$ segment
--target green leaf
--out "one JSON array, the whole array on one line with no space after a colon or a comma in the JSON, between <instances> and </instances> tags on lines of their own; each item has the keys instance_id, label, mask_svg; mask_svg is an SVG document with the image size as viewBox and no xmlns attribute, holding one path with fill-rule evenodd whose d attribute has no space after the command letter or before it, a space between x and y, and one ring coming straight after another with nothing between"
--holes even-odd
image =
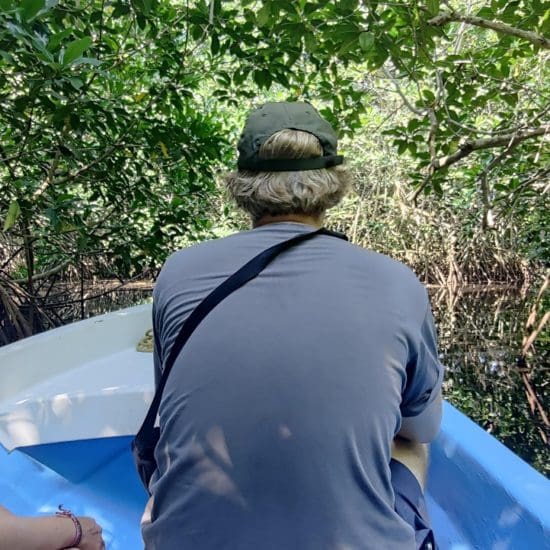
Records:
<instances>
[{"instance_id":1,"label":"green leaf","mask_svg":"<svg viewBox=\"0 0 550 550\"><path fill-rule=\"evenodd\" d=\"M38 39L32 39L32 43L36 50L38 51L37 56L45 62L50 63L54 61L54 58L51 52L47 49L42 41Z\"/></svg>"},{"instance_id":2,"label":"green leaf","mask_svg":"<svg viewBox=\"0 0 550 550\"><path fill-rule=\"evenodd\" d=\"M381 43L377 43L375 46L375 56L369 60L369 67L374 70L382 66L390 54L389 50Z\"/></svg>"},{"instance_id":3,"label":"green leaf","mask_svg":"<svg viewBox=\"0 0 550 550\"><path fill-rule=\"evenodd\" d=\"M413 132L422 125L422 121L418 119L412 119L408 122L407 126L407 130L410 132Z\"/></svg>"},{"instance_id":4,"label":"green leaf","mask_svg":"<svg viewBox=\"0 0 550 550\"><path fill-rule=\"evenodd\" d=\"M21 3L21 13L24 19L24 20L28 21L32 19L37 15L39 11L45 7L44 0L23 0Z\"/></svg>"},{"instance_id":5,"label":"green leaf","mask_svg":"<svg viewBox=\"0 0 550 550\"><path fill-rule=\"evenodd\" d=\"M191 28L191 35L194 40L200 40L203 34L203 29L201 25L192 25Z\"/></svg>"},{"instance_id":6,"label":"green leaf","mask_svg":"<svg viewBox=\"0 0 550 550\"><path fill-rule=\"evenodd\" d=\"M321 8L321 7L323 7L316 3L309 2L305 4L304 9L304 15L308 16L309 15L310 15Z\"/></svg>"},{"instance_id":7,"label":"green leaf","mask_svg":"<svg viewBox=\"0 0 550 550\"><path fill-rule=\"evenodd\" d=\"M262 27L266 26L269 22L271 15L271 10L268 2L258 11L256 18L257 26Z\"/></svg>"},{"instance_id":8,"label":"green leaf","mask_svg":"<svg viewBox=\"0 0 550 550\"><path fill-rule=\"evenodd\" d=\"M518 99L518 95L517 93L514 93L510 94L504 94L501 96L502 98L509 106L514 107L517 105Z\"/></svg>"},{"instance_id":9,"label":"green leaf","mask_svg":"<svg viewBox=\"0 0 550 550\"><path fill-rule=\"evenodd\" d=\"M79 58L92 44L92 39L89 37L85 37L80 39L73 41L69 44L65 50L63 57L63 64L67 65Z\"/></svg>"},{"instance_id":10,"label":"green leaf","mask_svg":"<svg viewBox=\"0 0 550 550\"><path fill-rule=\"evenodd\" d=\"M147 25L147 21L146 17L143 13L139 13L136 15L136 19L138 26L141 30L145 30L145 29Z\"/></svg>"},{"instance_id":11,"label":"green leaf","mask_svg":"<svg viewBox=\"0 0 550 550\"><path fill-rule=\"evenodd\" d=\"M266 70L256 70L253 74L254 81L258 86L259 88L263 88L267 89L271 86L272 78L270 72Z\"/></svg>"},{"instance_id":12,"label":"green leaf","mask_svg":"<svg viewBox=\"0 0 550 550\"><path fill-rule=\"evenodd\" d=\"M290 87L290 83L287 76L284 72L279 72L275 74L274 75L274 80L279 83L283 85L286 89Z\"/></svg>"},{"instance_id":13,"label":"green leaf","mask_svg":"<svg viewBox=\"0 0 550 550\"><path fill-rule=\"evenodd\" d=\"M495 19L496 17L495 11L490 7L486 6L481 9L480 9L476 15L478 17L483 18L487 18L491 20Z\"/></svg>"},{"instance_id":14,"label":"green leaf","mask_svg":"<svg viewBox=\"0 0 550 550\"><path fill-rule=\"evenodd\" d=\"M408 147L408 142L404 140L394 140L394 145L397 146L397 150L399 155L403 154L407 149Z\"/></svg>"},{"instance_id":15,"label":"green leaf","mask_svg":"<svg viewBox=\"0 0 550 550\"><path fill-rule=\"evenodd\" d=\"M211 40L211 52L213 55L217 55L220 49L220 44L218 36L215 34L213 34Z\"/></svg>"},{"instance_id":16,"label":"green leaf","mask_svg":"<svg viewBox=\"0 0 550 550\"><path fill-rule=\"evenodd\" d=\"M359 44L362 50L364 51L368 51L372 49L374 45L375 41L375 37L373 33L371 32L362 32L359 36Z\"/></svg>"},{"instance_id":17,"label":"green leaf","mask_svg":"<svg viewBox=\"0 0 550 550\"><path fill-rule=\"evenodd\" d=\"M97 23L102 20L103 16L103 14L102 10L96 10L91 14L89 19L90 23Z\"/></svg>"},{"instance_id":18,"label":"green leaf","mask_svg":"<svg viewBox=\"0 0 550 550\"><path fill-rule=\"evenodd\" d=\"M10 229L14 224L21 211L19 204L16 200L13 200L10 205L8 211L5 221L3 230L6 231Z\"/></svg>"},{"instance_id":19,"label":"green leaf","mask_svg":"<svg viewBox=\"0 0 550 550\"><path fill-rule=\"evenodd\" d=\"M242 70L236 70L233 76L233 82L237 85L239 85L243 83L246 79L249 73L249 71L240 69Z\"/></svg>"},{"instance_id":20,"label":"green leaf","mask_svg":"<svg viewBox=\"0 0 550 550\"><path fill-rule=\"evenodd\" d=\"M422 95L428 102L432 103L436 100L435 96L431 90L425 89L423 90L422 91Z\"/></svg>"},{"instance_id":21,"label":"green leaf","mask_svg":"<svg viewBox=\"0 0 550 550\"><path fill-rule=\"evenodd\" d=\"M127 3L119 2L116 6L112 13L112 17L114 18L118 18L122 16L126 15L130 13L130 7L129 3Z\"/></svg>"},{"instance_id":22,"label":"green leaf","mask_svg":"<svg viewBox=\"0 0 550 550\"><path fill-rule=\"evenodd\" d=\"M150 13L151 9L151 0L134 0L133 4L134 4L135 9L136 8L140 11L146 16Z\"/></svg>"},{"instance_id":23,"label":"green leaf","mask_svg":"<svg viewBox=\"0 0 550 550\"><path fill-rule=\"evenodd\" d=\"M79 90L83 85L84 84L82 80L76 77L71 77L70 76L69 81L73 87L77 90Z\"/></svg>"},{"instance_id":24,"label":"green leaf","mask_svg":"<svg viewBox=\"0 0 550 550\"><path fill-rule=\"evenodd\" d=\"M309 53L314 52L317 48L317 41L313 33L306 33L304 36L304 44L306 51L311 52Z\"/></svg>"},{"instance_id":25,"label":"green leaf","mask_svg":"<svg viewBox=\"0 0 550 550\"><path fill-rule=\"evenodd\" d=\"M0 0L0 10L1 10L5 12L10 11L14 6L14 0Z\"/></svg>"},{"instance_id":26,"label":"green leaf","mask_svg":"<svg viewBox=\"0 0 550 550\"><path fill-rule=\"evenodd\" d=\"M346 11L354 11L358 6L358 0L340 0L338 3L339 7Z\"/></svg>"},{"instance_id":27,"label":"green leaf","mask_svg":"<svg viewBox=\"0 0 550 550\"><path fill-rule=\"evenodd\" d=\"M356 44L357 39L355 38L350 39L352 40L343 41L341 46L338 51L338 55L344 55L354 49Z\"/></svg>"},{"instance_id":28,"label":"green leaf","mask_svg":"<svg viewBox=\"0 0 550 550\"><path fill-rule=\"evenodd\" d=\"M54 51L61 43L64 39L71 35L73 29L69 28L52 35L49 39L47 46L50 51Z\"/></svg>"},{"instance_id":29,"label":"green leaf","mask_svg":"<svg viewBox=\"0 0 550 550\"><path fill-rule=\"evenodd\" d=\"M439 12L440 8L440 4L439 0L426 0L426 5L428 12L432 15L437 15Z\"/></svg>"},{"instance_id":30,"label":"green leaf","mask_svg":"<svg viewBox=\"0 0 550 550\"><path fill-rule=\"evenodd\" d=\"M16 62L15 61L12 55L6 51L2 50L0 50L0 57L5 61L8 63L13 64Z\"/></svg>"},{"instance_id":31,"label":"green leaf","mask_svg":"<svg viewBox=\"0 0 550 550\"><path fill-rule=\"evenodd\" d=\"M72 64L73 67L76 66L84 64L88 64L93 66L97 66L101 65L101 63L98 59L94 58L83 57L78 59Z\"/></svg>"}]
</instances>

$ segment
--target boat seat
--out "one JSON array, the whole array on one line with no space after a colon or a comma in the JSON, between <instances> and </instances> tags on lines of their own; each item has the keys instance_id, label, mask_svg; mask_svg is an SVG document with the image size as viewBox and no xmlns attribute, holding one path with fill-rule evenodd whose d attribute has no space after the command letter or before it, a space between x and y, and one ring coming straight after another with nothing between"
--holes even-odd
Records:
<instances>
[{"instance_id":1,"label":"boat seat","mask_svg":"<svg viewBox=\"0 0 550 550\"><path fill-rule=\"evenodd\" d=\"M40 381L0 402L0 439L6 448L11 449L18 447L48 443L135 434L145 413L147 404L151 401L153 394L153 379L152 354L137 352L133 346L119 351L111 355L92 359L78 366L61 372L45 380Z\"/></svg>"}]
</instances>

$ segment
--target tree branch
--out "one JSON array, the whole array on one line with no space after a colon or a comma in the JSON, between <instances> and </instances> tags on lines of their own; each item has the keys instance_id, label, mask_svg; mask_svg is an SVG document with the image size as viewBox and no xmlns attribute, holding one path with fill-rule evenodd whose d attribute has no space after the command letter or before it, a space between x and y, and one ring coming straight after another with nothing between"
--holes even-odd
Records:
<instances>
[{"instance_id":1,"label":"tree branch","mask_svg":"<svg viewBox=\"0 0 550 550\"><path fill-rule=\"evenodd\" d=\"M70 264L72 260L65 260L60 264L53 268L44 272L37 274L32 277L32 281L35 282L41 279L47 278L51 276L56 274L66 268ZM12 282L17 283L22 283L27 282L28 279L26 278L11 279Z\"/></svg>"},{"instance_id":2,"label":"tree branch","mask_svg":"<svg viewBox=\"0 0 550 550\"><path fill-rule=\"evenodd\" d=\"M546 49L550 49L550 40L539 34L514 27L498 21L492 21L474 16L463 15L452 12L450 13L441 13L428 20L428 24L436 26L441 26L451 22L460 22L492 30L498 33L518 37L526 40L536 45Z\"/></svg>"},{"instance_id":3,"label":"tree branch","mask_svg":"<svg viewBox=\"0 0 550 550\"><path fill-rule=\"evenodd\" d=\"M22 314L19 307L13 301L8 294L2 287L0 284L0 303L3 303L5 309L7 314L7 318L11 321L17 333L18 340L19 339L32 335L32 328Z\"/></svg>"},{"instance_id":4,"label":"tree branch","mask_svg":"<svg viewBox=\"0 0 550 550\"><path fill-rule=\"evenodd\" d=\"M100 155L95 159L87 164L82 166L78 169L71 173L57 180L52 181L50 185L55 185L55 186L63 184L69 181L74 180L94 166L101 162L111 155L117 148L123 145L122 139L130 130L135 124L135 120L124 133L120 140L116 142L108 148ZM43 193L43 190L39 191Z\"/></svg>"},{"instance_id":5,"label":"tree branch","mask_svg":"<svg viewBox=\"0 0 550 550\"><path fill-rule=\"evenodd\" d=\"M467 142L460 146L458 150L450 155L445 156L435 160L431 165L435 171L454 164L474 151L483 149L487 149L502 146L512 147L525 140L530 138L544 135L549 132L550 128L546 126L538 128L520 131L513 133L475 140Z\"/></svg>"},{"instance_id":6,"label":"tree branch","mask_svg":"<svg viewBox=\"0 0 550 550\"><path fill-rule=\"evenodd\" d=\"M478 181L480 182L480 190L483 208L483 212L482 229L493 229L495 225L494 217L492 214L492 208L490 196L490 186L488 180L488 175L498 164L502 163L505 159L521 142L519 141L512 142L499 154L493 157L486 167L481 171L478 177Z\"/></svg>"},{"instance_id":7,"label":"tree branch","mask_svg":"<svg viewBox=\"0 0 550 550\"><path fill-rule=\"evenodd\" d=\"M524 140L534 137L544 135L550 131L550 127L541 127L508 134L466 142L453 154L433 160L428 167L428 171L423 181L412 196L411 200L416 204L418 198L430 182L433 175L436 171L454 164L477 150L486 149L502 146L508 146L504 153L495 158L499 159L495 164L491 163L490 170L499 162L504 159L507 153Z\"/></svg>"},{"instance_id":8,"label":"tree branch","mask_svg":"<svg viewBox=\"0 0 550 550\"><path fill-rule=\"evenodd\" d=\"M396 91L403 101L405 106L412 112L420 116L425 116L426 112L423 110L417 108L411 104L404 94L399 85L396 79L390 72L386 67L382 67L383 71L387 78L391 80L394 87Z\"/></svg>"}]
</instances>

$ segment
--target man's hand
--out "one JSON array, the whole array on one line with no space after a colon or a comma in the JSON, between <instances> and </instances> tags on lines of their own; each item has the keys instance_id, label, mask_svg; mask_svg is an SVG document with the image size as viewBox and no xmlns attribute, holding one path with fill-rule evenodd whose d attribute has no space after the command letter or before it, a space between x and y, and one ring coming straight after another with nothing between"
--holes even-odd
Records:
<instances>
[{"instance_id":1,"label":"man's hand","mask_svg":"<svg viewBox=\"0 0 550 550\"><path fill-rule=\"evenodd\" d=\"M392 444L392 458L402 463L411 471L418 481L423 490L424 489L426 480L428 461L428 445L414 442L396 436Z\"/></svg>"},{"instance_id":2,"label":"man's hand","mask_svg":"<svg viewBox=\"0 0 550 550\"><path fill-rule=\"evenodd\" d=\"M440 391L433 401L428 405L426 409L416 416L412 417L403 417L402 420L401 428L397 435L412 442L423 443L430 443L437 435L440 428L442 416L442 396Z\"/></svg>"}]
</instances>

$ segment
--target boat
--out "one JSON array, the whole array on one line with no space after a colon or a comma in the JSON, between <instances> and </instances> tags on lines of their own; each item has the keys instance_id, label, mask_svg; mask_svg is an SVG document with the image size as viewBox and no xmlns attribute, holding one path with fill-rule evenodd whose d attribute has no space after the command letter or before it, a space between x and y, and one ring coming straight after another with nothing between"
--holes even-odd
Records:
<instances>
[{"instance_id":1,"label":"boat","mask_svg":"<svg viewBox=\"0 0 550 550\"><path fill-rule=\"evenodd\" d=\"M107 549L112 550L130 550L142 548L139 523L147 498L135 471L130 451L130 443L144 416L154 391L152 354L137 351L136 344L151 327L151 304L145 304L84 320L0 347L0 503L15 513L29 515L54 513L61 504L76 514L92 516L102 525ZM550 547L550 481L449 404L444 402L442 429L432 445L427 492L427 505L441 550L541 550Z\"/></svg>"}]
</instances>

